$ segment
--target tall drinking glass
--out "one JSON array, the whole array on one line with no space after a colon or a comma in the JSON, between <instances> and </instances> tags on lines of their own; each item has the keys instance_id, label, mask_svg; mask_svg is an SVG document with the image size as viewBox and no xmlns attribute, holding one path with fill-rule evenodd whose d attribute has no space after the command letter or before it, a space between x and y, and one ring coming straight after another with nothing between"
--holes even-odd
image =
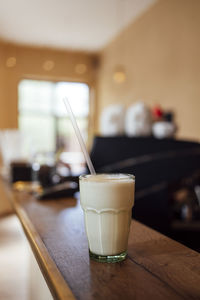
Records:
<instances>
[{"instance_id":1,"label":"tall drinking glass","mask_svg":"<svg viewBox=\"0 0 200 300\"><path fill-rule=\"evenodd\" d=\"M81 205L84 212L85 225L89 246L90 257L95 260L103 262L116 262L124 260L127 254L127 247L132 211L134 203L135 177L129 174L98 174L94 175L84 175L79 177L80 185L80 191Z\"/></svg>"}]
</instances>

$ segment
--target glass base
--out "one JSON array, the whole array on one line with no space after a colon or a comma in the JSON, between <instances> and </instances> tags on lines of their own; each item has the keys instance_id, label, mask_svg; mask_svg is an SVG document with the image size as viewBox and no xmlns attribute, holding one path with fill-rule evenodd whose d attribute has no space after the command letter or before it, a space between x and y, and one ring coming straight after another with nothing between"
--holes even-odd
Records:
<instances>
[{"instance_id":1,"label":"glass base","mask_svg":"<svg viewBox=\"0 0 200 300\"><path fill-rule=\"evenodd\" d=\"M94 260L99 262L114 263L119 262L125 260L126 256L127 256L127 252L126 251L119 254L113 255L100 255L92 253L89 249L89 254L90 258Z\"/></svg>"}]
</instances>

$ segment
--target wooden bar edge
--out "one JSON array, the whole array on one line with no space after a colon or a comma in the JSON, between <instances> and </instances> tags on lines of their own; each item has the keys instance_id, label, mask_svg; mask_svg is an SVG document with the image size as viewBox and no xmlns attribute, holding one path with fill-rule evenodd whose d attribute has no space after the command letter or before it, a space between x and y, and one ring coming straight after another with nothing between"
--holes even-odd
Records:
<instances>
[{"instance_id":1,"label":"wooden bar edge","mask_svg":"<svg viewBox=\"0 0 200 300\"><path fill-rule=\"evenodd\" d=\"M24 209L12 198L12 204L17 215L21 223L25 233L29 241L34 254L43 275L54 299L59 300L76 300L70 288L65 281L58 269L56 265L50 256L47 249L44 244L27 215ZM10 196L15 197L16 196Z\"/></svg>"}]
</instances>

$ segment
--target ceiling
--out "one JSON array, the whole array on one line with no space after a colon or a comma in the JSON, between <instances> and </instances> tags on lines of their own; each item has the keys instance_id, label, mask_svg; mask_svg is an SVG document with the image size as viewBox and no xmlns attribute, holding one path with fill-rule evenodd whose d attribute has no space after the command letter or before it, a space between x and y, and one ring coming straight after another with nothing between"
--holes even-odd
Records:
<instances>
[{"instance_id":1,"label":"ceiling","mask_svg":"<svg viewBox=\"0 0 200 300\"><path fill-rule=\"evenodd\" d=\"M0 0L0 39L10 42L27 45L36 46L42 46L54 48L80 50L92 52L99 51L122 30L130 23L147 10L157 0L16 0Z\"/></svg>"}]
</instances>

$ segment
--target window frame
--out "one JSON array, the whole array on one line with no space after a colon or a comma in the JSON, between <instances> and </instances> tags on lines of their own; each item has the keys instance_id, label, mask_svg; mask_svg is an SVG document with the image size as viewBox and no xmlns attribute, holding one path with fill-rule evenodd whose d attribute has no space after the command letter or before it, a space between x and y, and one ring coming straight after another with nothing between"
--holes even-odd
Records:
<instances>
[{"instance_id":1,"label":"window frame","mask_svg":"<svg viewBox=\"0 0 200 300\"><path fill-rule=\"evenodd\" d=\"M93 138L94 132L94 128L90 126L93 124L94 126L94 107L95 107L92 95L94 92L94 87L89 84L88 81L80 80L69 80L69 78L59 78L45 77L29 76L25 76L21 78L20 79L17 84L18 93L18 101L17 108L18 116L17 120L18 124L18 129L19 127L19 115L23 115L23 112L19 110L19 87L21 82L25 80L39 81L44 82L49 82L55 84L62 82L71 83L77 83L86 84L88 87L88 102L89 106L88 108L89 110L87 118L88 119L87 130L87 138L86 145L88 149L88 151L91 146L91 142ZM54 118L54 122L58 119L65 119L70 120L69 116L55 117L57 116L50 113L36 112L26 111L26 115L31 114L29 115L46 116L51 116ZM56 123L54 127L55 129L55 144L56 142L57 134L56 136L57 129L57 125ZM86 119L83 117L79 117L76 119ZM55 151L56 149L56 144L55 146Z\"/></svg>"}]
</instances>

